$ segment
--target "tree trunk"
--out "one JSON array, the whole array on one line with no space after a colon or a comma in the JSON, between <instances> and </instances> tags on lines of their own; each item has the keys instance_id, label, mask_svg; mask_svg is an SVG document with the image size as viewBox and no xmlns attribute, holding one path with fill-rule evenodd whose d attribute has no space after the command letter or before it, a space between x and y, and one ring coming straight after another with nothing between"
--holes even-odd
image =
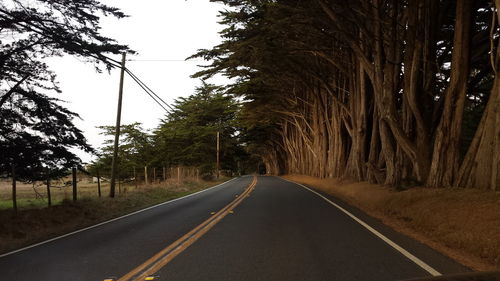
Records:
<instances>
[{"instance_id":1,"label":"tree trunk","mask_svg":"<svg viewBox=\"0 0 500 281\"><path fill-rule=\"evenodd\" d=\"M470 69L470 49L472 26L473 0L457 0L456 17L452 58L450 83L446 91L444 107L440 122L438 126L434 144L434 148L429 176L427 180L427 185L431 187L445 187L452 186L456 177L459 165L459 150L463 113L467 87L467 81Z\"/></svg>"},{"instance_id":2,"label":"tree trunk","mask_svg":"<svg viewBox=\"0 0 500 281\"><path fill-rule=\"evenodd\" d=\"M345 174L349 178L359 181L365 180L366 173L365 156L367 121L367 102L366 75L361 63L358 63L356 74L356 79L352 84L352 89L354 89L354 95L350 97L351 118L352 130L352 142L349 154L349 158Z\"/></svg>"},{"instance_id":3,"label":"tree trunk","mask_svg":"<svg viewBox=\"0 0 500 281\"><path fill-rule=\"evenodd\" d=\"M489 100L473 140L470 146L458 173L458 177L455 183L456 186L478 188L496 190L500 190L500 78L498 74L500 70L500 46L497 46L494 64L495 74L494 84L492 88ZM498 22L500 22L500 0L496 0L497 14Z\"/></svg>"}]
</instances>

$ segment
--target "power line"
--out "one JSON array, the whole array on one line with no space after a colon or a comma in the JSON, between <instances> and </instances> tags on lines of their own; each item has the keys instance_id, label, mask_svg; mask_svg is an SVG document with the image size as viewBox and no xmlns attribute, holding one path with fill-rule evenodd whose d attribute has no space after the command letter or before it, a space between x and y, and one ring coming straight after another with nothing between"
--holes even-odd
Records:
<instances>
[{"instance_id":1,"label":"power line","mask_svg":"<svg viewBox=\"0 0 500 281\"><path fill-rule=\"evenodd\" d=\"M143 62L203 62L206 60L191 60L173 59L130 59L126 61Z\"/></svg>"},{"instance_id":2,"label":"power line","mask_svg":"<svg viewBox=\"0 0 500 281\"><path fill-rule=\"evenodd\" d=\"M153 91L141 80L133 73L132 72L131 70L127 69L126 68L127 73L138 83L142 86L143 86L143 90L145 88L157 98L167 106L170 106L162 99Z\"/></svg>"},{"instance_id":3,"label":"power line","mask_svg":"<svg viewBox=\"0 0 500 281\"><path fill-rule=\"evenodd\" d=\"M171 107L167 104L152 91L136 77L129 69L125 68L126 73L145 91L154 101L168 113L170 112L156 99L156 97L157 98L170 108Z\"/></svg>"},{"instance_id":4,"label":"power line","mask_svg":"<svg viewBox=\"0 0 500 281\"><path fill-rule=\"evenodd\" d=\"M142 88L151 96L152 94L155 98L156 97L155 101L159 100L160 101L167 107L171 110L173 111L174 109L166 102L152 90L141 80L133 73L128 69L126 69L126 71L141 87ZM167 112L169 111L165 109Z\"/></svg>"}]
</instances>

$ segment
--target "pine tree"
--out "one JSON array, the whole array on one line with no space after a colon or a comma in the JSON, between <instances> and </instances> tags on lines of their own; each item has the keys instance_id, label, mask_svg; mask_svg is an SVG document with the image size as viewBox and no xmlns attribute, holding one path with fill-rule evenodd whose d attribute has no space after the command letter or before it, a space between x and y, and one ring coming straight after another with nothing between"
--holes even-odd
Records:
<instances>
[{"instance_id":1,"label":"pine tree","mask_svg":"<svg viewBox=\"0 0 500 281\"><path fill-rule=\"evenodd\" d=\"M104 5L95 0L56 1L38 0L34 1L1 1L0 6L0 118L1 125L0 132L0 176L10 176L11 166L15 166L19 178L25 180L35 180L61 176L69 167L82 164L77 156L68 149L75 148L92 151L82 134L71 121L79 116L61 106L59 100L48 96L60 91L57 85L55 73L45 64L44 59L55 56L72 55L93 63L98 71L103 66L110 69L114 62L106 56L110 54L117 54L129 50L127 46L117 44L114 40L101 35L99 31L100 15L124 18L124 14L116 8Z\"/></svg>"}]
</instances>

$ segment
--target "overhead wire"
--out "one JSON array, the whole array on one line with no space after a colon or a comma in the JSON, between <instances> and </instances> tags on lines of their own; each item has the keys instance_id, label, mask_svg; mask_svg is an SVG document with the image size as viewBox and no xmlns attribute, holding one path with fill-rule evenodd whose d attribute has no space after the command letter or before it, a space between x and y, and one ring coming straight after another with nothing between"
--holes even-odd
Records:
<instances>
[{"instance_id":1,"label":"overhead wire","mask_svg":"<svg viewBox=\"0 0 500 281\"><path fill-rule=\"evenodd\" d=\"M141 84L152 94L164 104L170 109L172 110L174 109L160 97L152 90L141 80L129 69L126 69L127 73L137 82Z\"/></svg>"},{"instance_id":2,"label":"overhead wire","mask_svg":"<svg viewBox=\"0 0 500 281\"><path fill-rule=\"evenodd\" d=\"M124 70L154 101L168 113L169 112L164 105L166 105L170 110L174 110L171 106L162 99L133 73L129 69L124 66ZM40 35L53 39L52 35L42 28L33 24L27 22L25 23L16 23L17 25L27 29ZM90 53L88 55L109 65L118 68L122 68L120 62L105 55L100 54L96 54ZM0 12L4 14L0 16L5 19L11 19L12 15L8 12L0 8ZM182 61L180 60L128 60L131 61ZM3 15L9 16L7 17Z\"/></svg>"},{"instance_id":3,"label":"overhead wire","mask_svg":"<svg viewBox=\"0 0 500 281\"><path fill-rule=\"evenodd\" d=\"M173 59L129 59L126 61L137 62L203 62L206 60L191 60Z\"/></svg>"},{"instance_id":4,"label":"overhead wire","mask_svg":"<svg viewBox=\"0 0 500 281\"><path fill-rule=\"evenodd\" d=\"M147 94L161 107L168 113L169 113L169 109L168 111L163 104L159 101L160 100L166 105L169 107L171 107L167 104L152 91L135 76L131 71L126 68L125 67L125 71L146 93ZM158 97L159 100L157 100Z\"/></svg>"},{"instance_id":5,"label":"overhead wire","mask_svg":"<svg viewBox=\"0 0 500 281\"><path fill-rule=\"evenodd\" d=\"M165 108L165 106L169 108L169 109L173 111L174 109L158 95L152 90L141 80L129 69L125 67L125 71L145 92L163 108L166 109L164 110L168 112L170 111ZM164 104L162 106L161 102L162 103Z\"/></svg>"}]
</instances>

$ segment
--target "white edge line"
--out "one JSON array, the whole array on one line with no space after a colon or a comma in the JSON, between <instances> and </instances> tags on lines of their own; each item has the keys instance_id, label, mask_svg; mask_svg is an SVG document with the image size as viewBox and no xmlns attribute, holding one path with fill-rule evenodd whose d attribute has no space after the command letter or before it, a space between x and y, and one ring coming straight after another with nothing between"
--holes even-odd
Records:
<instances>
[{"instance_id":1,"label":"white edge line","mask_svg":"<svg viewBox=\"0 0 500 281\"><path fill-rule=\"evenodd\" d=\"M317 195L344 213L371 232L403 255L429 273L433 276L441 276L442 274L406 250L388 238L354 215L348 211L337 204L333 202L321 194L309 188L304 185L282 178L280 178L286 181L293 183L302 187Z\"/></svg>"},{"instance_id":2,"label":"white edge line","mask_svg":"<svg viewBox=\"0 0 500 281\"><path fill-rule=\"evenodd\" d=\"M42 245L47 243L67 237L84 231L88 230L119 220L142 212L164 205L196 195L200 193L205 192L220 186L228 183L240 177L237 177L232 179L209 188L178 198L174 199L145 208L122 216L105 221L85 228L81 229L59 236L34 244L0 255L0 259L1 258L23 251Z\"/></svg>"}]
</instances>

